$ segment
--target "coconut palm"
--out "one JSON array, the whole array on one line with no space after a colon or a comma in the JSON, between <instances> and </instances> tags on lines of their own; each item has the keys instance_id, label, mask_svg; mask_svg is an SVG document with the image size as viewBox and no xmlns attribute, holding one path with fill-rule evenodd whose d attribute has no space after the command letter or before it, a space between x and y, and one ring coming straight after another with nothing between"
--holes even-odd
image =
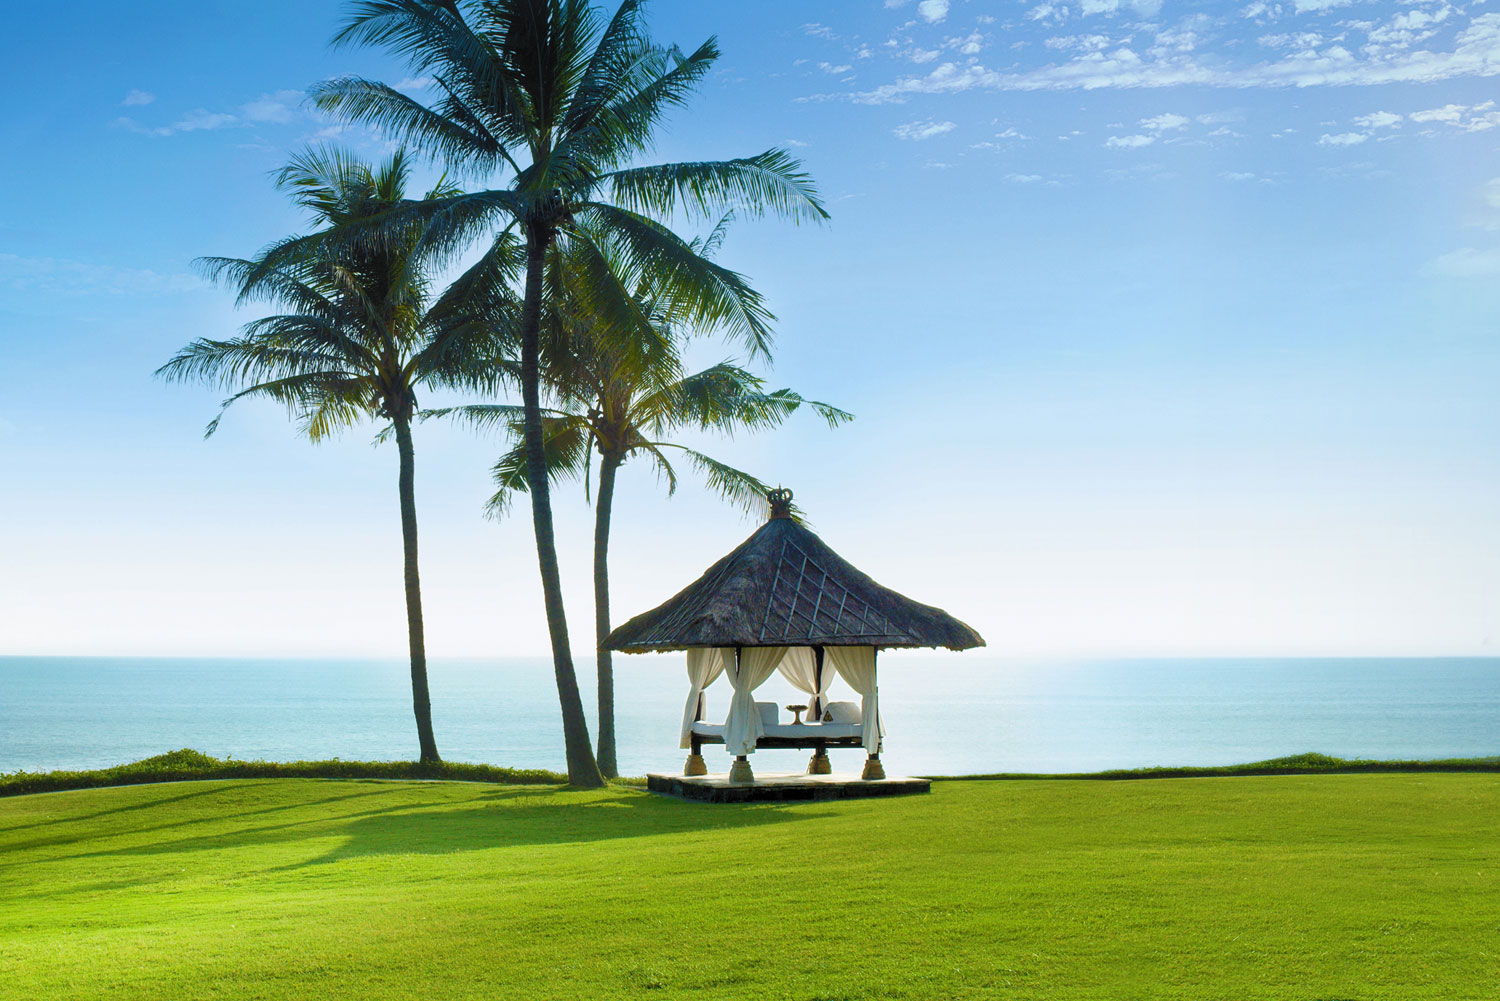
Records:
<instances>
[{"instance_id":1,"label":"coconut palm","mask_svg":"<svg viewBox=\"0 0 1500 1001\"><path fill-rule=\"evenodd\" d=\"M590 745L568 641L547 479L540 377L540 341L546 253L554 243L575 244L592 260L591 311L619 325L651 326L603 263L611 250L669 276L670 294L703 325L721 325L737 333L758 354L769 347L768 315L740 276L705 259L659 221L681 210L709 213L732 207L802 219L827 218L809 179L796 161L777 148L740 160L637 166L665 115L686 100L718 57L713 39L688 55L651 42L641 18L642 0L625 0L607 21L585 0L354 0L336 42L379 46L405 57L414 75L430 77L438 99L429 107L390 86L358 77L327 81L312 90L318 106L422 149L470 175L494 176L503 186L432 201L422 209L429 237L452 252L480 234L516 231L527 252L518 364L533 523L564 729L570 781L584 786L603 783Z\"/></svg>"},{"instance_id":2,"label":"coconut palm","mask_svg":"<svg viewBox=\"0 0 1500 1001\"><path fill-rule=\"evenodd\" d=\"M678 322L673 301L656 297L652 275L624 275L625 261L610 262L621 285L635 284L640 314L651 318L657 333L641 342L613 330L587 312L585 276L572 266L579 263L555 249L549 253L549 284L556 288L543 322L543 381L558 405L543 412L544 446L550 479L577 477L589 487L595 451L599 454L593 562L598 683L598 766L608 778L617 775L612 660L603 643L611 630L608 555L615 484L619 468L632 456L644 457L673 494L680 479L670 457L675 454L702 475L710 489L749 512L764 507L769 486L752 475L670 438L682 431L712 432L731 437L738 431L760 431L778 426L805 404L835 427L853 416L826 403L807 400L788 388L766 392L764 380L728 361L685 376L680 358L690 329ZM428 412L423 416L454 416L480 428L503 427L514 444L493 467L498 488L489 505L491 515L505 515L516 493L531 487L524 435L524 414L515 406L475 405ZM710 257L722 239L727 218L697 248Z\"/></svg>"},{"instance_id":3,"label":"coconut palm","mask_svg":"<svg viewBox=\"0 0 1500 1001\"><path fill-rule=\"evenodd\" d=\"M404 204L410 166L408 155L398 151L375 169L339 151L313 148L293 159L277 176L277 185L313 214L320 227L316 234L281 240L253 259L207 258L201 262L209 276L236 289L239 302L263 300L288 310L249 322L237 338L194 340L156 372L171 381L199 380L232 392L204 434L213 435L226 408L243 399L267 399L286 406L310 441L318 442L367 418L389 422L380 438L395 437L398 455L398 485L413 704L422 762L440 761L431 720L419 575L412 425L420 389L435 383L473 385L471 374L503 350L504 310L492 308L505 283L494 280L515 258L515 245L500 243L437 300L429 302L432 255L424 247L418 226L385 230L385 240L339 241L340 231ZM428 197L447 197L454 189L442 183Z\"/></svg>"}]
</instances>

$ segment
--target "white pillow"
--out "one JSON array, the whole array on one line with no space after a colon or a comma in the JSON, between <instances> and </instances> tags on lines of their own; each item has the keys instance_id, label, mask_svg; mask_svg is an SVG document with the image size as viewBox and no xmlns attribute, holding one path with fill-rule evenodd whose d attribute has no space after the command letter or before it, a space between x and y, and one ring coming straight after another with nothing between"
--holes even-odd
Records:
<instances>
[{"instance_id":1,"label":"white pillow","mask_svg":"<svg viewBox=\"0 0 1500 1001\"><path fill-rule=\"evenodd\" d=\"M859 704L847 701L836 701L828 704L825 716L826 722L845 724L858 724L862 722L862 710Z\"/></svg>"},{"instance_id":2,"label":"white pillow","mask_svg":"<svg viewBox=\"0 0 1500 1001\"><path fill-rule=\"evenodd\" d=\"M772 726L778 724L778 707L776 703L772 702L755 702L762 724L766 726Z\"/></svg>"}]
</instances>

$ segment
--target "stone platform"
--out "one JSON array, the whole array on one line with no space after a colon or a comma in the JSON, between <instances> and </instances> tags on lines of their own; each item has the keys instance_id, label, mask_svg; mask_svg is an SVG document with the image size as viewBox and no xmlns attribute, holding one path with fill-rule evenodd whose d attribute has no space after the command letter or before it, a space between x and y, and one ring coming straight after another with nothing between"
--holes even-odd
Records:
<instances>
[{"instance_id":1,"label":"stone platform","mask_svg":"<svg viewBox=\"0 0 1500 1001\"><path fill-rule=\"evenodd\" d=\"M839 773L824 775L810 775L801 773L757 774L752 784L731 784L726 773L701 776L686 776L675 774L648 774L647 787L649 791L694 801L721 803L836 800L926 793L930 791L930 780L897 776L876 780L864 780L856 773Z\"/></svg>"}]
</instances>

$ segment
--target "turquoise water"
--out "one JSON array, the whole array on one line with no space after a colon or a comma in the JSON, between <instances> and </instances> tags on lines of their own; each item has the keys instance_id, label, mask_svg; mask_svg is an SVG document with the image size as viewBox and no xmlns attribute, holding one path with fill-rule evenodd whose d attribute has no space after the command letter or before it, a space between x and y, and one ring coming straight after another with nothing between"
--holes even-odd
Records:
<instances>
[{"instance_id":1,"label":"turquoise water","mask_svg":"<svg viewBox=\"0 0 1500 1001\"><path fill-rule=\"evenodd\" d=\"M1054 772L1159 765L1234 763L1305 751L1364 757L1405 758L1500 755L1500 659L1182 660L1017 662L973 655L921 654L883 656L880 680L888 771L917 774L1016 771ZM0 772L106 766L184 747L236 758L413 758L416 752L406 666L399 661L44 658L0 658ZM430 668L436 736L445 758L522 767L562 768L561 730L550 663L542 659L436 660ZM627 775L678 767L677 729L687 685L681 656L617 657L620 766ZM765 771L800 768L805 752L764 751L755 760ZM777 675L756 694L783 704L805 700ZM729 697L722 679L709 693L709 719L721 719ZM835 769L857 768L858 751L834 751ZM721 767L722 750L709 748L711 769ZM590 662L581 672L591 705Z\"/></svg>"}]
</instances>

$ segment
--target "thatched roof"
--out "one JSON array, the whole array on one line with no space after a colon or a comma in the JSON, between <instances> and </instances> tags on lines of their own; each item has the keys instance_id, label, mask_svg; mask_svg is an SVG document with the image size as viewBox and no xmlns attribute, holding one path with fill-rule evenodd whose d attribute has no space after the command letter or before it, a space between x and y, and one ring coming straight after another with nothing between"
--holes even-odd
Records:
<instances>
[{"instance_id":1,"label":"thatched roof","mask_svg":"<svg viewBox=\"0 0 1500 1001\"><path fill-rule=\"evenodd\" d=\"M986 645L972 628L940 609L914 601L880 585L845 561L809 530L787 516L791 492L774 490L772 517L736 549L709 568L701 578L658 607L633 618L613 631L603 646L629 654L700 647L761 646L812 646L941 647L958 650Z\"/></svg>"}]
</instances>

